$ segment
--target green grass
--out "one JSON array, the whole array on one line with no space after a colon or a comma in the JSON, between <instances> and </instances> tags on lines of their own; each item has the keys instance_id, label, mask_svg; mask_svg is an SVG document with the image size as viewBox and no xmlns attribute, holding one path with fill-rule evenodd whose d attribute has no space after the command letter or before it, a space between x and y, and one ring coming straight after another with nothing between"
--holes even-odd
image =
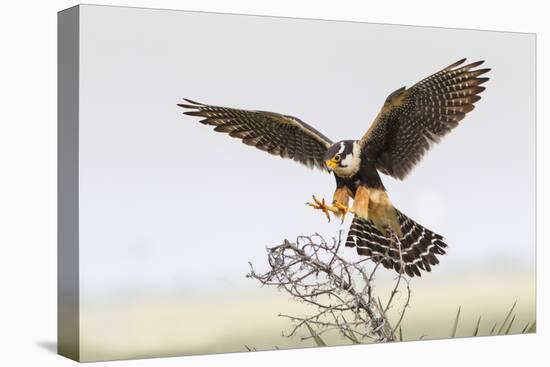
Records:
<instances>
[{"instance_id":1,"label":"green grass","mask_svg":"<svg viewBox=\"0 0 550 367\"><path fill-rule=\"evenodd\" d=\"M505 335L510 334L517 314L513 313L517 305L517 301L515 301L500 324L498 322L493 325L488 335ZM455 338L457 334L457 330L460 322L461 306L458 309L453 322L450 334L450 338ZM306 323L309 332L317 346L327 346L326 342L313 330L310 325ZM531 322L528 322L521 330L520 334L536 333L536 319ZM479 316L474 329L470 336L478 336L479 334L481 322L481 316ZM402 341L404 340L403 333L403 328L400 326L398 330L397 340ZM353 335L347 339L349 339L355 344L361 344ZM417 340L420 340L426 337L425 334Z\"/></svg>"},{"instance_id":2,"label":"green grass","mask_svg":"<svg viewBox=\"0 0 550 367\"><path fill-rule=\"evenodd\" d=\"M487 335L507 335L511 333L516 318L516 314L514 311L517 305L517 301L515 301L503 318L502 322L498 322L493 325ZM322 337L321 337L308 322L304 323L316 346L323 347L328 345ZM450 338L455 338L461 321L461 306L459 306L450 330ZM522 334L536 333L536 320L533 320L524 325L518 333ZM471 334L465 335L463 336L476 336L480 335L482 317L480 315L477 319L475 326ZM348 331L345 336L348 339L354 344L362 344L360 340L357 339L353 332ZM396 338L399 342L405 340L404 337L403 327L399 326ZM256 351L256 348L247 346L244 347L249 351ZM427 335L422 335L418 340L426 339ZM279 349L276 345L274 349Z\"/></svg>"},{"instance_id":3,"label":"green grass","mask_svg":"<svg viewBox=\"0 0 550 367\"><path fill-rule=\"evenodd\" d=\"M510 334L513 325L516 319L516 315L514 311L517 305L517 300L516 300L506 314L503 320L500 324L498 322L493 325L488 335L506 335ZM520 334L532 333L536 332L536 322L534 319L532 322L528 322L521 330ZM456 337L456 333L458 326L460 317L461 307L459 307L452 327L450 337L452 338ZM473 332L471 336L478 336L479 334L481 320L481 316L479 316L475 327Z\"/></svg>"}]
</instances>

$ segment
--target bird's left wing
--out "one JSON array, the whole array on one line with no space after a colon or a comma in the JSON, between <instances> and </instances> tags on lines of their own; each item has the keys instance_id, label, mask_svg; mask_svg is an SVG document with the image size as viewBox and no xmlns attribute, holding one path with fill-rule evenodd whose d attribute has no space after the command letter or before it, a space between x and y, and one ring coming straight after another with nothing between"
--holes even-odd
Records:
<instances>
[{"instance_id":1,"label":"bird's left wing","mask_svg":"<svg viewBox=\"0 0 550 367\"><path fill-rule=\"evenodd\" d=\"M187 115L204 117L201 123L215 126L214 131L227 133L232 137L241 139L244 144L250 145L274 155L292 159L309 167L316 167L326 171L323 159L324 153L332 144L331 140L312 127L297 118L272 112L245 110L209 105L185 99L186 103L177 105L192 111L183 112Z\"/></svg>"},{"instance_id":2,"label":"bird's left wing","mask_svg":"<svg viewBox=\"0 0 550 367\"><path fill-rule=\"evenodd\" d=\"M376 168L383 173L387 174L399 179L403 179L423 156L430 146L457 126L467 113L474 109L474 103L481 98L479 94L485 89L481 84L485 83L489 78L478 77L491 69L474 69L484 62L480 61L466 65L462 65L466 59L463 59L422 80L408 89L402 88L397 90L389 95L375 121L360 141L369 156L376 159Z\"/></svg>"}]
</instances>

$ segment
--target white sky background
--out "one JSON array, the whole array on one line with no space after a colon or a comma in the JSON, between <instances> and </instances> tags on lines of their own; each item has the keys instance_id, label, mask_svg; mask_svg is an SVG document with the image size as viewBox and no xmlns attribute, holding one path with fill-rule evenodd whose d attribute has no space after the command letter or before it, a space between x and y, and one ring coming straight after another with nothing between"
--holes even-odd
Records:
<instances>
[{"instance_id":1,"label":"white sky background","mask_svg":"<svg viewBox=\"0 0 550 367\"><path fill-rule=\"evenodd\" d=\"M358 138L366 131L388 94L401 86L409 86L464 56L473 62L483 58L492 70L482 99L457 129L431 150L404 182L382 177L394 205L420 223L445 236L450 249L434 272L423 279L437 279L469 273L534 271L535 241L535 39L534 35L383 25L105 7L83 6L81 15L80 146L80 276L82 301L131 294L147 297L162 291L185 296L213 290L257 289L257 284L245 278L250 260L261 270L266 266L265 247L278 244L284 239L317 232L333 236L340 227L338 221L327 225L325 217L304 205L313 193L331 199L335 178L254 149L198 123L198 119L183 115L177 104L185 97L202 102L240 108L269 110L297 116L334 140ZM355 249L343 249L354 257Z\"/></svg>"}]
</instances>

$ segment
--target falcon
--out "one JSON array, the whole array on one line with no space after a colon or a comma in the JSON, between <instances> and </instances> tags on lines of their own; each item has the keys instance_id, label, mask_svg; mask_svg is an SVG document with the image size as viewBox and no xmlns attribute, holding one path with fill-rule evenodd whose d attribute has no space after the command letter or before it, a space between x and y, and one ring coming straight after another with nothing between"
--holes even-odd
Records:
<instances>
[{"instance_id":1,"label":"falcon","mask_svg":"<svg viewBox=\"0 0 550 367\"><path fill-rule=\"evenodd\" d=\"M379 173L401 180L406 177L429 149L435 143L457 126L480 99L479 94L486 89L481 85L490 79L480 76L488 72L489 68L478 68L484 61L465 64L466 59L462 59L422 80L409 88L403 87L390 93L367 132L359 140L343 140L335 143L316 129L295 117L272 112L230 108L205 104L186 99L180 106L187 110L184 114L203 118L200 123L215 126L214 130L239 139L246 144L280 157L292 159L304 165L333 173L336 180L336 189L331 203L314 196L309 205L322 211L330 222L331 214L343 220L347 212L354 215L344 244L349 247L355 247L359 255L369 256L375 263L409 276L421 276L421 270L430 272L433 266L439 263L437 256L445 254L446 244L443 237L421 225L394 207L382 182Z\"/></svg>"}]
</instances>

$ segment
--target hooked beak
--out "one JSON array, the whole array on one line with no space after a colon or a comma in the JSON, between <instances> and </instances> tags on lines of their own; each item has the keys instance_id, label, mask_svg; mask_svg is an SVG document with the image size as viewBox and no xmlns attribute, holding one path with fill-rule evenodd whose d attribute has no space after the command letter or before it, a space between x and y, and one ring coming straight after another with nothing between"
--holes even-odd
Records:
<instances>
[{"instance_id":1,"label":"hooked beak","mask_svg":"<svg viewBox=\"0 0 550 367\"><path fill-rule=\"evenodd\" d=\"M331 170L332 170L338 166L338 164L334 159L330 159L325 161L325 165Z\"/></svg>"}]
</instances>

